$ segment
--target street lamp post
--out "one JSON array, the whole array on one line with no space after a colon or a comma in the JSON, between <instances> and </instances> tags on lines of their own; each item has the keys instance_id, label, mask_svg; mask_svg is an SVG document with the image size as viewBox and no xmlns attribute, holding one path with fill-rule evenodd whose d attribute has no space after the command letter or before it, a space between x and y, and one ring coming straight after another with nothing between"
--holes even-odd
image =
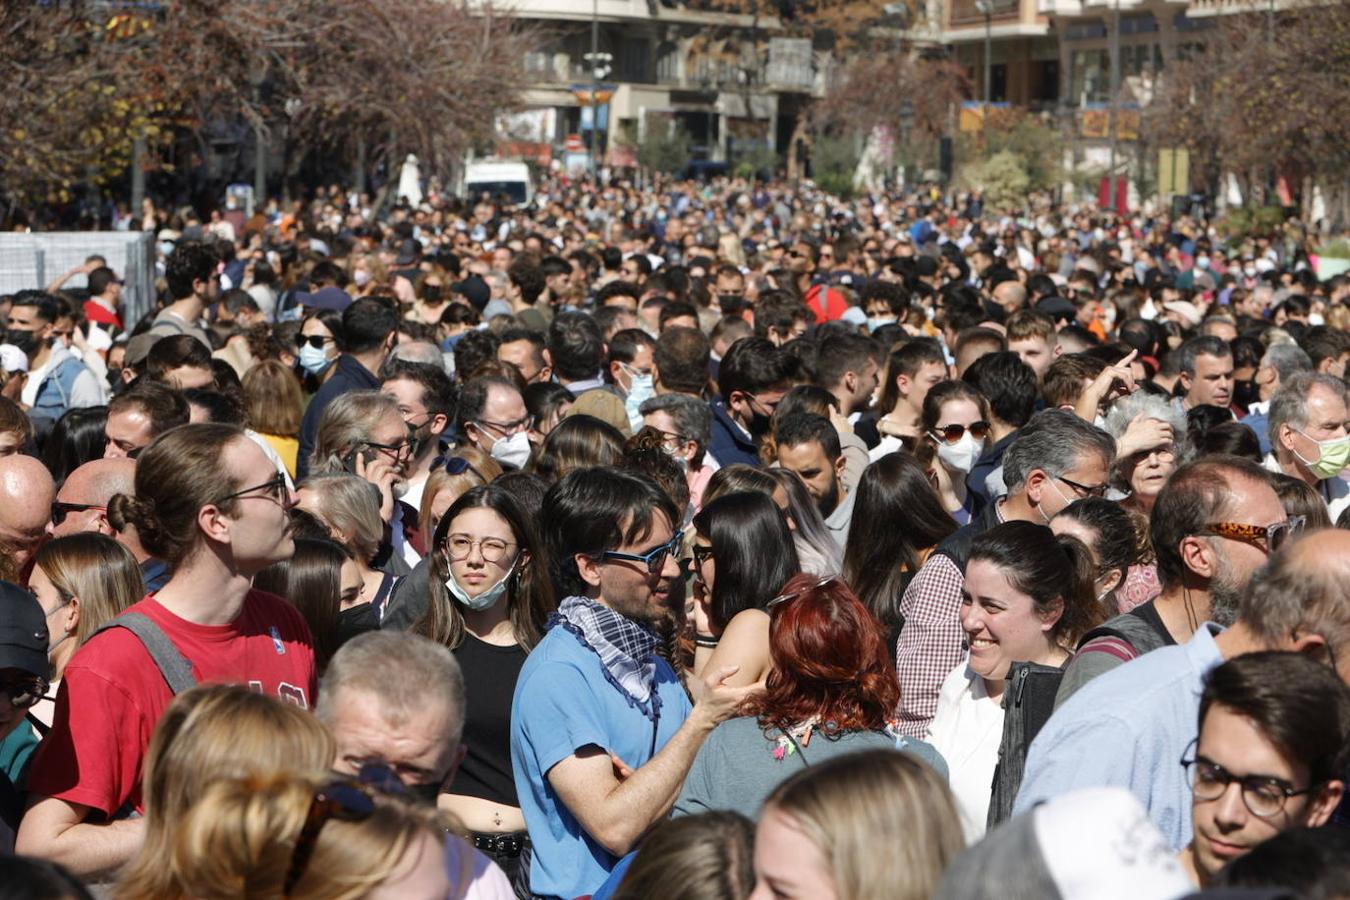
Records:
<instances>
[{"instance_id":1,"label":"street lamp post","mask_svg":"<svg viewBox=\"0 0 1350 900\"><path fill-rule=\"evenodd\" d=\"M991 95L991 82L992 22L993 4L992 0L976 0L976 9L984 16L985 25L983 88L983 103L981 113L981 132L983 136L987 128L987 120Z\"/></svg>"},{"instance_id":2,"label":"street lamp post","mask_svg":"<svg viewBox=\"0 0 1350 900\"><path fill-rule=\"evenodd\" d=\"M1108 177L1108 208L1114 212L1118 206L1116 168L1118 116L1117 111L1120 75L1120 0L1114 0L1110 53L1110 104L1108 110L1109 152Z\"/></svg>"}]
</instances>

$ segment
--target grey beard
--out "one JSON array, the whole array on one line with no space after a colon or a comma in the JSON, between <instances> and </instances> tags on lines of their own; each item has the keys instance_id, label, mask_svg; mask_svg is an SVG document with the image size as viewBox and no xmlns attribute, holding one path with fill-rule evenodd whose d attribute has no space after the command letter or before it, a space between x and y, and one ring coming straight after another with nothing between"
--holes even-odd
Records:
<instances>
[{"instance_id":1,"label":"grey beard","mask_svg":"<svg viewBox=\"0 0 1350 900\"><path fill-rule=\"evenodd\" d=\"M1238 617L1242 598L1245 592L1245 586L1240 585L1226 574L1211 580L1208 591L1210 603L1210 611L1209 620L1226 628L1234 624Z\"/></svg>"}]
</instances>

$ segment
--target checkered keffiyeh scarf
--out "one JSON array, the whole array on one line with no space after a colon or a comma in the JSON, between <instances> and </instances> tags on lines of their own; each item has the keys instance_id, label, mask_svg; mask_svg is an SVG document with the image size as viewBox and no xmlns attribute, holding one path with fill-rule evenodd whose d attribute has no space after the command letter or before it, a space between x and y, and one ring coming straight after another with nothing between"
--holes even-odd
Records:
<instances>
[{"instance_id":1,"label":"checkered keffiyeh scarf","mask_svg":"<svg viewBox=\"0 0 1350 900\"><path fill-rule=\"evenodd\" d=\"M583 645L598 655L607 680L624 695L630 704L654 721L659 714L659 697L655 691L656 660L654 652L661 639L646 627L589 598L578 596L564 598L548 626L560 625L576 636Z\"/></svg>"}]
</instances>

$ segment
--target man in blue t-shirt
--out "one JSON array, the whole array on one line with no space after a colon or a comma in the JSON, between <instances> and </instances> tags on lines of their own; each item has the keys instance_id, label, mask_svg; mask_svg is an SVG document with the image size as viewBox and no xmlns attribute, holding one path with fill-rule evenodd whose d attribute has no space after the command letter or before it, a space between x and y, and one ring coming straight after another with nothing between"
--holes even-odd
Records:
<instances>
[{"instance_id":1,"label":"man in blue t-shirt","mask_svg":"<svg viewBox=\"0 0 1350 900\"><path fill-rule=\"evenodd\" d=\"M603 467L573 471L551 488L543 504L542 527L555 580L566 595L546 634L525 662L516 685L511 716L511 748L515 782L533 847L529 889L536 896L568 898L590 894L602 884L619 858L632 850L650 827L668 815L700 745L717 724L735 714L754 689L725 685L737 668L723 669L707 681L698 704L691 706L672 668L654 652L661 641L655 626L670 615L671 589L678 582L681 535L672 528L683 517L654 481L633 472Z\"/></svg>"}]
</instances>

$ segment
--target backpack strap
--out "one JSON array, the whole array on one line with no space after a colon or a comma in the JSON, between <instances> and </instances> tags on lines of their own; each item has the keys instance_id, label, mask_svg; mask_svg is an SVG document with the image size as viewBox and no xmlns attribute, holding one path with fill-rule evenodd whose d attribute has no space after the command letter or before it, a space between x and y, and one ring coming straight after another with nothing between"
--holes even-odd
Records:
<instances>
[{"instance_id":1,"label":"backpack strap","mask_svg":"<svg viewBox=\"0 0 1350 900\"><path fill-rule=\"evenodd\" d=\"M177 695L192 687L197 683L192 671L192 664L154 621L141 612L125 612L98 628L95 635L112 628L126 628L138 638L155 663L173 694Z\"/></svg>"}]
</instances>

